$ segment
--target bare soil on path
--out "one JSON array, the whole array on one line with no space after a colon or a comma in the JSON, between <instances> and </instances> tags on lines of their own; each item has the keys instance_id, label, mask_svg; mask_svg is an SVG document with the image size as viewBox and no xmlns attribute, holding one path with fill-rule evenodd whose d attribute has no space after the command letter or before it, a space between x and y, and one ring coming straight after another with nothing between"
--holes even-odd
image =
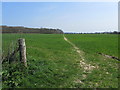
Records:
<instances>
[{"instance_id":1,"label":"bare soil on path","mask_svg":"<svg viewBox=\"0 0 120 90\"><path fill-rule=\"evenodd\" d=\"M63 35L64 40L71 45L76 52L77 52L80 57L80 61L79 59L80 63L80 67L83 68L83 72L91 73L94 68L98 68L98 66L94 66L90 64L86 63L86 61L83 54L84 54L84 52L78 48L75 44L70 41ZM83 79L84 79L88 76L85 74L82 75ZM78 83L82 83L82 81L80 80L75 80L80 82L76 82Z\"/></svg>"}]
</instances>

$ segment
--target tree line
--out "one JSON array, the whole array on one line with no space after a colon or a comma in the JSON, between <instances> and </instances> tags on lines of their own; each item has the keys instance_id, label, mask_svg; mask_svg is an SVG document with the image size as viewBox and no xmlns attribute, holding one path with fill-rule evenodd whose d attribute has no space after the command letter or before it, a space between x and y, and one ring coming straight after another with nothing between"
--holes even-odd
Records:
<instances>
[{"instance_id":1,"label":"tree line","mask_svg":"<svg viewBox=\"0 0 120 90\"><path fill-rule=\"evenodd\" d=\"M118 31L114 31L112 32L100 32L88 33L75 33L69 32L71 33L67 32L69 33L66 32L65 34L120 34L120 32Z\"/></svg>"},{"instance_id":2,"label":"tree line","mask_svg":"<svg viewBox=\"0 0 120 90\"><path fill-rule=\"evenodd\" d=\"M59 29L45 28L30 28L24 27L20 27L16 26L18 27L8 26L0 26L1 30L2 28L2 33L34 33L47 34L63 34L63 31Z\"/></svg>"}]
</instances>

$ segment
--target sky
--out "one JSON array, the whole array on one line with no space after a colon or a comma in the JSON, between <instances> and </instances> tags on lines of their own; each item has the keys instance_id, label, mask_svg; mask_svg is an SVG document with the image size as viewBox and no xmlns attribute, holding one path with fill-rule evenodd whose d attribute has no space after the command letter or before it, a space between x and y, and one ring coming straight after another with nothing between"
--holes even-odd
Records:
<instances>
[{"instance_id":1,"label":"sky","mask_svg":"<svg viewBox=\"0 0 120 90\"><path fill-rule=\"evenodd\" d=\"M114 31L118 30L118 3L116 2L2 2L2 25L15 26L21 26L39 28L56 28L61 29L65 32L97 32L110 31Z\"/></svg>"}]
</instances>

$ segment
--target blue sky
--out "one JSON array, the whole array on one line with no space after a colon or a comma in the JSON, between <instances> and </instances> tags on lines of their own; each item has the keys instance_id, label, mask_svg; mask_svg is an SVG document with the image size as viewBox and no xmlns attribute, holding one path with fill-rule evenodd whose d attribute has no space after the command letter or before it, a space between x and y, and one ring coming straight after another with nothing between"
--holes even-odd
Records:
<instances>
[{"instance_id":1,"label":"blue sky","mask_svg":"<svg viewBox=\"0 0 120 90\"><path fill-rule=\"evenodd\" d=\"M29 2L3 2L2 5L2 25L15 26L35 27L36 29L36 27L57 28L61 29L65 32L88 32L107 31L111 31L118 30L118 3L116 2L35 2L37 3Z\"/></svg>"}]
</instances>

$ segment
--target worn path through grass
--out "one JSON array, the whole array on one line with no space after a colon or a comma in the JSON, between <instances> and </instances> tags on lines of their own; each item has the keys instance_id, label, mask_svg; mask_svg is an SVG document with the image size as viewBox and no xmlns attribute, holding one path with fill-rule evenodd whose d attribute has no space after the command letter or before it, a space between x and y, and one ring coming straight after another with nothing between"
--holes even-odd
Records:
<instances>
[{"instance_id":1,"label":"worn path through grass","mask_svg":"<svg viewBox=\"0 0 120 90\"><path fill-rule=\"evenodd\" d=\"M68 41L72 42L82 53L79 54L77 60L78 60L80 64L82 59L81 58L82 55L84 59L85 64L86 63L95 66L95 68L90 71L92 72L87 71L82 73L82 75L84 75L87 77L83 78L82 77L78 80L80 80L84 83L83 84L79 83L78 84L77 86L81 88L82 87L89 87L106 88L117 88L118 86L118 77L119 79L118 72L118 63L120 62L114 59L103 56L98 54L97 52L101 52L106 55L109 55L117 57L118 52L117 47L118 49L118 35L104 34L65 34L65 37L67 37ZM81 69L83 68L81 67L80 67ZM83 71L85 71L84 68Z\"/></svg>"},{"instance_id":2,"label":"worn path through grass","mask_svg":"<svg viewBox=\"0 0 120 90\"><path fill-rule=\"evenodd\" d=\"M63 35L64 40L69 43L69 44L73 46L73 48L80 56L80 67L84 68L83 69L83 72L87 72L91 73L91 71L95 68L96 68L96 66L94 66L85 62L85 59L83 53L84 55L84 52L78 48L75 44L70 41ZM83 79L84 79L88 76L85 74L82 75ZM81 81L79 80L79 82L83 82ZM97 69L98 67L97 65Z\"/></svg>"}]
</instances>

